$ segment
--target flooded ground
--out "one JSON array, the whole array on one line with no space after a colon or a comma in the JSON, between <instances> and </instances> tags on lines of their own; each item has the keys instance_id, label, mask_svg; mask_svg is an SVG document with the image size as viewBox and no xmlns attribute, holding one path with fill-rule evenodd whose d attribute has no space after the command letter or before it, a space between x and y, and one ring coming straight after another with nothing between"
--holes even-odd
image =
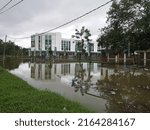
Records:
<instances>
[{"instance_id":1,"label":"flooded ground","mask_svg":"<svg viewBox=\"0 0 150 130\"><path fill-rule=\"evenodd\" d=\"M104 65L100 63L87 63L83 62L67 63L51 63L53 62L45 63L41 63L22 61L15 62L15 65L9 63L5 63L6 68L10 69L10 72L16 75L26 81L34 87L40 89L49 90L58 93L63 96L70 100L80 102L80 104L86 107L94 112L150 112L150 70L146 69L138 69L134 66L126 66L128 65L121 66L117 65L113 66Z\"/></svg>"}]
</instances>

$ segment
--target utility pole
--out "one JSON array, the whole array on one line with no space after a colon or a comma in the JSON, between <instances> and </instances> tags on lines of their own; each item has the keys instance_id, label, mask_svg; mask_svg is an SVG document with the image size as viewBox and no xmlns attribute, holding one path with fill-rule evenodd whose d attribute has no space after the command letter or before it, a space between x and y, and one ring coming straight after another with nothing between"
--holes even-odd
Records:
<instances>
[{"instance_id":1,"label":"utility pole","mask_svg":"<svg viewBox=\"0 0 150 130\"><path fill-rule=\"evenodd\" d=\"M7 38L7 34L5 37L4 47L3 52L3 62L5 59L5 54L6 46Z\"/></svg>"},{"instance_id":2,"label":"utility pole","mask_svg":"<svg viewBox=\"0 0 150 130\"><path fill-rule=\"evenodd\" d=\"M128 57L130 57L130 48L131 50L130 46L131 46L130 42L130 38L129 37L128 46ZM127 0L127 4L131 3L130 2L130 0ZM129 23L129 19L128 17L128 21Z\"/></svg>"},{"instance_id":3,"label":"utility pole","mask_svg":"<svg viewBox=\"0 0 150 130\"><path fill-rule=\"evenodd\" d=\"M14 42L14 59L15 57L15 40Z\"/></svg>"},{"instance_id":4,"label":"utility pole","mask_svg":"<svg viewBox=\"0 0 150 130\"><path fill-rule=\"evenodd\" d=\"M130 48L131 44L130 46L130 40L128 43L128 57L130 57Z\"/></svg>"}]
</instances>

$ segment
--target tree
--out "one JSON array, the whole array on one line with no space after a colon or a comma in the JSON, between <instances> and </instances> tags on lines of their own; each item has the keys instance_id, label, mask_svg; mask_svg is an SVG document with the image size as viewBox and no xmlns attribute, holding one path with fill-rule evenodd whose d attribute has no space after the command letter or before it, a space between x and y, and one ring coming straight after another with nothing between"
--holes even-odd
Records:
<instances>
[{"instance_id":1,"label":"tree","mask_svg":"<svg viewBox=\"0 0 150 130\"><path fill-rule=\"evenodd\" d=\"M90 48L91 42L90 44L91 40L89 37L91 36L90 30L87 29L83 26L81 29L81 30L76 29L75 31L75 35L71 36L74 38L75 38L76 44L75 49L77 56L79 53L79 59L81 59L81 53L83 55L84 54L85 56L86 50L86 43L88 46L89 52L90 54Z\"/></svg>"},{"instance_id":2,"label":"tree","mask_svg":"<svg viewBox=\"0 0 150 130\"><path fill-rule=\"evenodd\" d=\"M124 42L123 39L124 34L122 33L123 31L121 26L119 25L121 25L120 14L120 7L119 5L115 0L112 4L112 5L109 12L107 13L108 15L107 22L108 24L109 25L101 29L101 34L97 40L98 44L98 46L102 46L106 48L106 51L107 61L109 61L109 53L110 51L116 55L116 56L121 52L123 51L124 47L125 46L122 46ZM116 63L118 60L119 59L116 59Z\"/></svg>"},{"instance_id":3,"label":"tree","mask_svg":"<svg viewBox=\"0 0 150 130\"><path fill-rule=\"evenodd\" d=\"M140 0L141 10L141 14L140 18L135 21L134 30L136 30L136 37L135 39L137 44L138 50L146 50L150 48L150 37L149 39L150 33L150 23L149 25L150 21L150 1L148 0L142 0L141 2Z\"/></svg>"},{"instance_id":4,"label":"tree","mask_svg":"<svg viewBox=\"0 0 150 130\"><path fill-rule=\"evenodd\" d=\"M85 40L87 43L87 47L88 51L87 49L88 53L89 58L91 55L91 48L92 44L91 41L93 41L89 38L91 35L90 30L86 29L85 30L84 34L85 32L85 37L84 35Z\"/></svg>"},{"instance_id":5,"label":"tree","mask_svg":"<svg viewBox=\"0 0 150 130\"><path fill-rule=\"evenodd\" d=\"M5 45L6 47L5 54L9 56L17 56L15 55L19 56L23 53L26 57L28 54L28 49L24 48L19 47L21 46L15 45L15 43L11 41L6 42L6 43L2 40L0 38L0 55L3 55L3 50Z\"/></svg>"},{"instance_id":6,"label":"tree","mask_svg":"<svg viewBox=\"0 0 150 130\"><path fill-rule=\"evenodd\" d=\"M149 26L150 20L150 1L148 0L120 0L119 2L113 1L113 2L110 9L107 14L108 15L107 20L107 26L101 29L101 34L98 39L97 42L98 40L99 45L103 45L106 47L106 51L110 46L111 51L115 53L116 54L120 52L124 52L133 53L133 55L136 50L146 50L150 48L150 37L149 39L150 31L150 24Z\"/></svg>"}]
</instances>

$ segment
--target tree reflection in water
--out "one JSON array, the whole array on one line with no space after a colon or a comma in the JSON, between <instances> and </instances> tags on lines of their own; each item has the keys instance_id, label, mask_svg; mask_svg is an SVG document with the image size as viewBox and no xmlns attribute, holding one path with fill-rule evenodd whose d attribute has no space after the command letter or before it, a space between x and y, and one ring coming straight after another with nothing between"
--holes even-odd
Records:
<instances>
[{"instance_id":1,"label":"tree reflection in water","mask_svg":"<svg viewBox=\"0 0 150 130\"><path fill-rule=\"evenodd\" d=\"M82 95L86 94L100 98L106 99L107 103L105 104L106 108L106 112L130 112L128 113L135 112L133 113L140 112L150 112L150 74L148 73L141 72L137 72L133 70L126 69L126 71L119 69L121 71L118 71L118 69L114 69L114 73L112 74L108 74L108 69L106 68L105 67L106 71L104 78L100 78L94 85L92 82L91 67L91 63L89 63L89 66L87 70L84 69L82 64L79 64L78 70L75 71L75 77L72 81L72 87L74 87L75 92L76 92L80 91ZM103 67L100 72L102 76L103 74Z\"/></svg>"},{"instance_id":2,"label":"tree reflection in water","mask_svg":"<svg viewBox=\"0 0 150 130\"><path fill-rule=\"evenodd\" d=\"M88 92L88 91L92 84L91 81L92 76L91 75L91 63L88 63L88 74L86 74L86 69L83 68L83 64L81 63L77 64L76 63L75 73L75 77L76 78L72 79L72 87L76 88L75 89L75 93L76 92L80 91L82 95L83 95ZM84 78L87 77L86 79Z\"/></svg>"},{"instance_id":3,"label":"tree reflection in water","mask_svg":"<svg viewBox=\"0 0 150 130\"><path fill-rule=\"evenodd\" d=\"M115 73L109 76L110 77L106 76L103 80L98 80L97 82L97 86L99 90L99 91L103 92L103 96L101 96L107 100L106 109L107 112L150 112L150 75L146 74L147 73L139 74L132 73L129 71L127 72L121 72Z\"/></svg>"},{"instance_id":4,"label":"tree reflection in water","mask_svg":"<svg viewBox=\"0 0 150 130\"><path fill-rule=\"evenodd\" d=\"M6 58L5 61L2 61L0 58L0 65L4 68L10 70L18 68L21 63L25 63L29 61L25 59L14 58L10 57L11 58Z\"/></svg>"}]
</instances>

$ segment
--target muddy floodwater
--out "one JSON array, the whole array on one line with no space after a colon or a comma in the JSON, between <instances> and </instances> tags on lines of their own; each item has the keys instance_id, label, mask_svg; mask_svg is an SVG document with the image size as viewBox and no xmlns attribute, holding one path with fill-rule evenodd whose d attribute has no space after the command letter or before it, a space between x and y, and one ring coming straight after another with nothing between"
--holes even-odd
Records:
<instances>
[{"instance_id":1,"label":"muddy floodwater","mask_svg":"<svg viewBox=\"0 0 150 130\"><path fill-rule=\"evenodd\" d=\"M143 68L138 68L134 66L122 65L121 66L117 65L104 65L100 63L88 63L84 62L64 63L51 63L53 62L44 63L28 62L24 61L14 65L14 67L8 67L13 64L7 63L9 64L5 63L6 68L10 69L10 72L16 75L26 81L31 85L36 88L44 90L49 90L58 93L68 99L74 101L78 102L89 109L94 112L139 112L141 113L150 112L150 70Z\"/></svg>"}]
</instances>

